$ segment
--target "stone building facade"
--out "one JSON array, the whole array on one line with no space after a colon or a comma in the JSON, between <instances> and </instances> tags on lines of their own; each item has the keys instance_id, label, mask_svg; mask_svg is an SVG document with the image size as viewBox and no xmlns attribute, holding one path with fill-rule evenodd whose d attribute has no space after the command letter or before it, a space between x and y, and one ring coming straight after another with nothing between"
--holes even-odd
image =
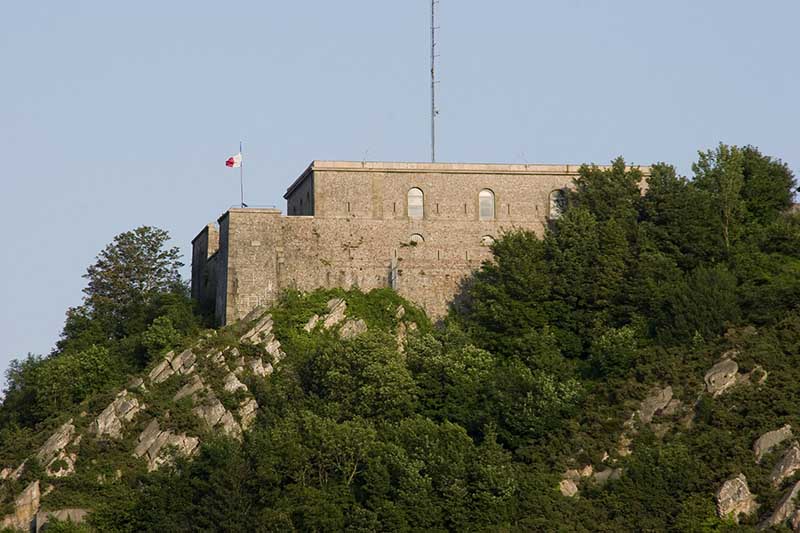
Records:
<instances>
[{"instance_id":1,"label":"stone building facade","mask_svg":"<svg viewBox=\"0 0 800 533\"><path fill-rule=\"evenodd\" d=\"M256 306L272 304L284 289L293 288L305 291L327 287L362 288L393 287L403 296L423 307L433 318L443 315L459 289L460 282L490 256L489 244L506 230L525 229L541 234L550 219L557 217L564 208L565 190L577 175L578 165L531 165L314 161L286 191L287 216L277 209L233 208L222 215L216 224L208 224L192 242L192 296L213 311L220 326L242 317Z\"/></svg>"}]
</instances>

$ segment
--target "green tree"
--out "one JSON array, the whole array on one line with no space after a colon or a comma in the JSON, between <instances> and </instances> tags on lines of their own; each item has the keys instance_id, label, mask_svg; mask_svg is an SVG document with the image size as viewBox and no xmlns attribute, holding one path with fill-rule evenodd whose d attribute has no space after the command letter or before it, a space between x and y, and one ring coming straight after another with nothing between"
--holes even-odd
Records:
<instances>
[{"instance_id":1,"label":"green tree","mask_svg":"<svg viewBox=\"0 0 800 533\"><path fill-rule=\"evenodd\" d=\"M726 252L730 251L732 244L739 236L745 206L741 194L745 182L744 173L744 155L739 147L720 144L717 149L699 153L699 160L692 166L696 176L694 180L698 187L712 194L719 227Z\"/></svg>"},{"instance_id":2,"label":"green tree","mask_svg":"<svg viewBox=\"0 0 800 533\"><path fill-rule=\"evenodd\" d=\"M135 312L150 303L157 295L184 290L179 271L183 264L177 247L166 247L170 236L165 230L145 226L115 236L113 242L106 246L98 255L95 263L89 266L84 276L89 282L84 290L86 305L90 308L94 318L103 320L108 325L108 331L117 337L122 337L124 324Z\"/></svg>"}]
</instances>

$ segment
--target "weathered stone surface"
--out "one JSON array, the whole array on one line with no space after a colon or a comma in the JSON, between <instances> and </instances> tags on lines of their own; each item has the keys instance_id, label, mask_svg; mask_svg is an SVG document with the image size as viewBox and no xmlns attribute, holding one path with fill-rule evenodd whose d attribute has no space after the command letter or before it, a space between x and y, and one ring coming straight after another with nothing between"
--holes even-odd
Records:
<instances>
[{"instance_id":1,"label":"weathered stone surface","mask_svg":"<svg viewBox=\"0 0 800 533\"><path fill-rule=\"evenodd\" d=\"M151 371L148 376L151 382L157 384L164 381L174 374L174 371L168 360L174 356L174 352L169 352L162 361L159 362Z\"/></svg>"},{"instance_id":2,"label":"weathered stone surface","mask_svg":"<svg viewBox=\"0 0 800 533\"><path fill-rule=\"evenodd\" d=\"M72 475L75 471L75 465L77 461L77 453L69 453L62 449L46 466L46 471L49 476L58 478Z\"/></svg>"},{"instance_id":3,"label":"weathered stone surface","mask_svg":"<svg viewBox=\"0 0 800 533\"><path fill-rule=\"evenodd\" d=\"M138 438L138 442L133 454L136 457L142 457L148 462L148 471L153 471L169 461L169 455L161 452L169 449L174 448L178 454L189 456L196 450L199 443L199 439L182 434L177 436L169 431L161 431L157 420L153 419Z\"/></svg>"},{"instance_id":4,"label":"weathered stone surface","mask_svg":"<svg viewBox=\"0 0 800 533\"><path fill-rule=\"evenodd\" d=\"M592 476L594 472L592 465L586 465L580 469L570 469L565 472L563 476L564 479L569 479L575 481Z\"/></svg>"},{"instance_id":5,"label":"weathered stone surface","mask_svg":"<svg viewBox=\"0 0 800 533\"><path fill-rule=\"evenodd\" d=\"M762 366L756 365L751 371L745 374L739 375L737 379L737 383L746 384L750 384L763 385L766 381L768 377L768 372L765 371Z\"/></svg>"},{"instance_id":6,"label":"weathered stone surface","mask_svg":"<svg viewBox=\"0 0 800 533\"><path fill-rule=\"evenodd\" d=\"M249 398L241 403L238 412L242 427L245 431L250 428L256 417L256 413L258 408L258 405L255 399Z\"/></svg>"},{"instance_id":7,"label":"weathered stone surface","mask_svg":"<svg viewBox=\"0 0 800 533\"><path fill-rule=\"evenodd\" d=\"M247 387L238 379L234 373L230 373L225 376L223 386L224 390L230 393L233 393L239 390L248 391Z\"/></svg>"},{"instance_id":8,"label":"weathered stone surface","mask_svg":"<svg viewBox=\"0 0 800 533\"><path fill-rule=\"evenodd\" d=\"M738 364L729 357L715 364L705 375L704 380L707 392L713 396L716 397L722 394L731 387L736 384L738 373Z\"/></svg>"},{"instance_id":9,"label":"weathered stone surface","mask_svg":"<svg viewBox=\"0 0 800 533\"><path fill-rule=\"evenodd\" d=\"M305 325L303 329L307 332L311 332L317 325L320 319L319 315L315 314L314 314Z\"/></svg>"},{"instance_id":10,"label":"weathered stone surface","mask_svg":"<svg viewBox=\"0 0 800 533\"><path fill-rule=\"evenodd\" d=\"M563 479L559 484L559 489L562 495L569 497L574 497L578 492L578 488L575 482L569 479Z\"/></svg>"},{"instance_id":11,"label":"weathered stone surface","mask_svg":"<svg viewBox=\"0 0 800 533\"><path fill-rule=\"evenodd\" d=\"M42 511L38 512L35 517L35 532L39 533L48 529L44 527L50 520L57 520L63 522L70 522L74 524L78 524L84 522L89 512L89 509L75 508L67 508L58 510Z\"/></svg>"},{"instance_id":12,"label":"weathered stone surface","mask_svg":"<svg viewBox=\"0 0 800 533\"><path fill-rule=\"evenodd\" d=\"M225 410L221 418L220 419L219 424L225 434L234 438L240 439L242 435L242 430L240 425L229 411Z\"/></svg>"},{"instance_id":13,"label":"weathered stone surface","mask_svg":"<svg viewBox=\"0 0 800 533\"><path fill-rule=\"evenodd\" d=\"M266 377L268 374L266 369L261 359L256 357L249 360L248 363L248 367L255 376L262 377Z\"/></svg>"},{"instance_id":14,"label":"weathered stone surface","mask_svg":"<svg viewBox=\"0 0 800 533\"><path fill-rule=\"evenodd\" d=\"M188 374L194 371L194 364L196 361L196 356L191 349L187 349L169 361L174 371L180 374Z\"/></svg>"},{"instance_id":15,"label":"weathered stone surface","mask_svg":"<svg viewBox=\"0 0 800 533\"><path fill-rule=\"evenodd\" d=\"M671 386L665 386L667 387L654 389L650 396L644 399L641 403L638 412L639 418L643 424L649 424L657 413L666 407L672 399L673 393Z\"/></svg>"},{"instance_id":16,"label":"weathered stone surface","mask_svg":"<svg viewBox=\"0 0 800 533\"><path fill-rule=\"evenodd\" d=\"M40 484L38 480L31 482L15 500L14 505L14 512L4 517L0 524L0 528L8 528L28 531L39 508L42 495L40 491Z\"/></svg>"},{"instance_id":17,"label":"weathered stone surface","mask_svg":"<svg viewBox=\"0 0 800 533\"><path fill-rule=\"evenodd\" d=\"M758 508L754 498L749 489L746 478L743 473L738 476L729 480L725 481L717 492L715 496L717 503L717 513L720 518L731 517L737 524L739 521L739 516L743 515L747 516L753 513Z\"/></svg>"},{"instance_id":18,"label":"weathered stone surface","mask_svg":"<svg viewBox=\"0 0 800 533\"><path fill-rule=\"evenodd\" d=\"M12 467L7 467L0 470L0 481L7 479L13 471Z\"/></svg>"},{"instance_id":19,"label":"weathered stone surface","mask_svg":"<svg viewBox=\"0 0 800 533\"><path fill-rule=\"evenodd\" d=\"M327 330L330 329L344 320L347 305L345 300L341 298L336 298L328 301L327 305L328 309L328 314L324 317L323 324L323 328Z\"/></svg>"},{"instance_id":20,"label":"weathered stone surface","mask_svg":"<svg viewBox=\"0 0 800 533\"><path fill-rule=\"evenodd\" d=\"M784 480L790 477L800 469L800 444L794 442L786 451L782 457L772 470L770 480L773 486L777 488Z\"/></svg>"},{"instance_id":21,"label":"weathered stone surface","mask_svg":"<svg viewBox=\"0 0 800 533\"><path fill-rule=\"evenodd\" d=\"M756 440L753 446L753 451L755 455L756 462L759 463L765 454L769 453L773 448L788 439L792 437L792 430L790 425L787 424L776 430L771 431L764 434Z\"/></svg>"},{"instance_id":22,"label":"weathered stone surface","mask_svg":"<svg viewBox=\"0 0 800 533\"><path fill-rule=\"evenodd\" d=\"M140 377L136 377L129 381L126 387L129 391L145 391L146 389L144 385L144 380Z\"/></svg>"},{"instance_id":23,"label":"weathered stone surface","mask_svg":"<svg viewBox=\"0 0 800 533\"><path fill-rule=\"evenodd\" d=\"M174 401L178 401L183 398L188 396L194 398L196 394L203 390L205 387L203 380L199 375L195 374L182 388L178 390L174 397Z\"/></svg>"},{"instance_id":24,"label":"weathered stone surface","mask_svg":"<svg viewBox=\"0 0 800 533\"><path fill-rule=\"evenodd\" d=\"M399 305L395 314L395 318L398 320L402 319L405 315L406 312L403 305Z\"/></svg>"},{"instance_id":25,"label":"weathered stone surface","mask_svg":"<svg viewBox=\"0 0 800 533\"><path fill-rule=\"evenodd\" d=\"M339 331L340 338L345 339L351 339L367 331L367 325L365 321L361 319L354 320L349 318L342 326Z\"/></svg>"},{"instance_id":26,"label":"weathered stone surface","mask_svg":"<svg viewBox=\"0 0 800 533\"><path fill-rule=\"evenodd\" d=\"M597 484L603 484L611 480L617 480L621 477L622 473L622 468L606 468L606 469L593 473L593 478Z\"/></svg>"},{"instance_id":27,"label":"weathered stone surface","mask_svg":"<svg viewBox=\"0 0 800 533\"><path fill-rule=\"evenodd\" d=\"M267 314L257 321L258 322L240 338L240 342L248 342L253 344L257 344L263 341L272 332L273 322L271 315Z\"/></svg>"},{"instance_id":28,"label":"weathered stone surface","mask_svg":"<svg viewBox=\"0 0 800 533\"><path fill-rule=\"evenodd\" d=\"M41 464L46 465L52 461L71 441L75 431L75 427L72 423L72 418L62 426L54 432L37 452L36 456Z\"/></svg>"},{"instance_id":29,"label":"weathered stone surface","mask_svg":"<svg viewBox=\"0 0 800 533\"><path fill-rule=\"evenodd\" d=\"M673 398L661 411L659 414L662 416L670 417L674 416L680 412L682 403L679 399Z\"/></svg>"},{"instance_id":30,"label":"weathered stone surface","mask_svg":"<svg viewBox=\"0 0 800 533\"><path fill-rule=\"evenodd\" d=\"M192 411L198 417L205 421L208 426L212 428L218 424L223 416L226 412L225 408L218 398L210 396L204 403L193 408Z\"/></svg>"},{"instance_id":31,"label":"weathered stone surface","mask_svg":"<svg viewBox=\"0 0 800 533\"><path fill-rule=\"evenodd\" d=\"M141 410L145 408L145 405L140 403L138 399L132 396L126 391L122 391L115 399L89 426L89 432L98 436L107 435L113 438L121 438L124 424L131 421Z\"/></svg>"},{"instance_id":32,"label":"weathered stone surface","mask_svg":"<svg viewBox=\"0 0 800 533\"><path fill-rule=\"evenodd\" d=\"M764 529L782 524L788 520L795 512L797 507L797 498L800 491L800 481L793 485L791 489L784 495L771 515L764 520L759 526L760 529Z\"/></svg>"}]
</instances>

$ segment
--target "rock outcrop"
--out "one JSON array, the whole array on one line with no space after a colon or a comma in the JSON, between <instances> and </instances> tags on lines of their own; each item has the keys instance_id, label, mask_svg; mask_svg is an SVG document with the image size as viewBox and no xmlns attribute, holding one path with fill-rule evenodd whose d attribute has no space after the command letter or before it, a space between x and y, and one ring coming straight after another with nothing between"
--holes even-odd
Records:
<instances>
[{"instance_id":1,"label":"rock outcrop","mask_svg":"<svg viewBox=\"0 0 800 533\"><path fill-rule=\"evenodd\" d=\"M642 401L637 412L639 418L642 423L647 424L651 423L655 415L665 409L673 398L673 391L670 385L665 387L654 389L650 396L649 396Z\"/></svg>"},{"instance_id":2,"label":"rock outcrop","mask_svg":"<svg viewBox=\"0 0 800 533\"><path fill-rule=\"evenodd\" d=\"M48 530L45 526L49 521L54 520L76 524L84 522L90 510L79 508L66 508L55 510L38 512L35 517L35 524L34 531L37 533Z\"/></svg>"},{"instance_id":3,"label":"rock outcrop","mask_svg":"<svg viewBox=\"0 0 800 533\"><path fill-rule=\"evenodd\" d=\"M361 319L348 319L342 326L339 331L339 337L346 340L351 339L366 332L368 329L366 322Z\"/></svg>"},{"instance_id":4,"label":"rock outcrop","mask_svg":"<svg viewBox=\"0 0 800 533\"><path fill-rule=\"evenodd\" d=\"M559 489L562 495L569 497L573 497L577 495L578 491L577 484L573 480L569 479L562 479L559 484Z\"/></svg>"},{"instance_id":5,"label":"rock outcrop","mask_svg":"<svg viewBox=\"0 0 800 533\"><path fill-rule=\"evenodd\" d=\"M713 396L717 397L736 384L738 375L738 364L732 359L726 358L715 364L705 375L704 379L706 391Z\"/></svg>"},{"instance_id":6,"label":"rock outcrop","mask_svg":"<svg viewBox=\"0 0 800 533\"><path fill-rule=\"evenodd\" d=\"M800 468L800 444L794 442L786 451L771 472L770 479L773 487L779 487L782 482L796 473Z\"/></svg>"},{"instance_id":7,"label":"rock outcrop","mask_svg":"<svg viewBox=\"0 0 800 533\"><path fill-rule=\"evenodd\" d=\"M169 461L170 457L165 452L170 449L174 449L177 453L187 456L193 455L199 444L199 439L183 434L177 435L167 430L161 431L157 420L153 419L138 438L136 447L133 454L137 458L144 457L148 464L148 471L153 471Z\"/></svg>"},{"instance_id":8,"label":"rock outcrop","mask_svg":"<svg viewBox=\"0 0 800 533\"><path fill-rule=\"evenodd\" d=\"M148 377L152 383L157 384L164 381L175 374L188 374L194 371L194 364L197 358L190 348L179 354L175 355L172 351L167 354L161 362L152 369Z\"/></svg>"},{"instance_id":9,"label":"rock outcrop","mask_svg":"<svg viewBox=\"0 0 800 533\"><path fill-rule=\"evenodd\" d=\"M747 482L746 477L741 473L734 478L728 480L720 487L715 496L717 503L717 513L720 518L731 518L738 524L740 515L748 516L754 512L758 507L754 497L750 491Z\"/></svg>"},{"instance_id":10,"label":"rock outcrop","mask_svg":"<svg viewBox=\"0 0 800 533\"><path fill-rule=\"evenodd\" d=\"M792 486L791 490L786 493L770 516L765 519L759 526L760 529L764 529L782 524L795 514L797 509L797 498L800 493L800 481Z\"/></svg>"},{"instance_id":11,"label":"rock outcrop","mask_svg":"<svg viewBox=\"0 0 800 533\"><path fill-rule=\"evenodd\" d=\"M790 425L786 424L782 428L765 433L756 440L753 446L753 450L755 457L756 463L760 463L764 455L768 453L774 448L786 440L792 437L792 430Z\"/></svg>"},{"instance_id":12,"label":"rock outcrop","mask_svg":"<svg viewBox=\"0 0 800 533\"><path fill-rule=\"evenodd\" d=\"M4 517L0 523L0 529L5 528L28 531L35 516L39 509L42 495L40 491L40 483L38 480L30 483L14 501L14 512Z\"/></svg>"},{"instance_id":13,"label":"rock outcrop","mask_svg":"<svg viewBox=\"0 0 800 533\"><path fill-rule=\"evenodd\" d=\"M117 396L92 423L89 428L89 432L99 437L106 435L117 439L121 437L124 424L132 421L135 416L146 407L136 398L129 394L127 390L123 390Z\"/></svg>"}]
</instances>

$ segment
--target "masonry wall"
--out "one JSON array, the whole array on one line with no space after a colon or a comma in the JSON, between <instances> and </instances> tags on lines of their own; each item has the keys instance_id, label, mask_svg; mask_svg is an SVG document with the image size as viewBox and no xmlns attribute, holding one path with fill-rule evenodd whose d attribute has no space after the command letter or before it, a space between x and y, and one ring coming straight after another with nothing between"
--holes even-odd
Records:
<instances>
[{"instance_id":1,"label":"masonry wall","mask_svg":"<svg viewBox=\"0 0 800 533\"><path fill-rule=\"evenodd\" d=\"M217 271L216 256L219 246L219 232L214 224L209 224L198 234L192 242L192 265L191 296L198 301L201 308L211 311L216 307L215 294L217 283L216 277Z\"/></svg>"},{"instance_id":2,"label":"masonry wall","mask_svg":"<svg viewBox=\"0 0 800 533\"><path fill-rule=\"evenodd\" d=\"M455 296L463 279L490 257L488 243L510 229L528 229L542 235L549 216L551 192L570 186L578 167L507 165L444 165L378 164L377 168L352 163L314 162L304 178L295 183L286 197L289 206L307 193L314 198L311 216L282 216L278 209L231 209L219 219L219 250L213 258L216 286L212 289L218 323L223 324L242 317L256 306L273 304L284 289L295 288L304 291L328 287L358 287L364 290L392 286L402 295L420 305L434 318L442 316ZM406 194L412 186L424 191L424 219L412 220L407 217ZM492 190L495 200L495 219L479 221L479 194L482 189ZM411 244L412 235L423 242ZM202 248L196 260L202 260Z\"/></svg>"}]
</instances>

